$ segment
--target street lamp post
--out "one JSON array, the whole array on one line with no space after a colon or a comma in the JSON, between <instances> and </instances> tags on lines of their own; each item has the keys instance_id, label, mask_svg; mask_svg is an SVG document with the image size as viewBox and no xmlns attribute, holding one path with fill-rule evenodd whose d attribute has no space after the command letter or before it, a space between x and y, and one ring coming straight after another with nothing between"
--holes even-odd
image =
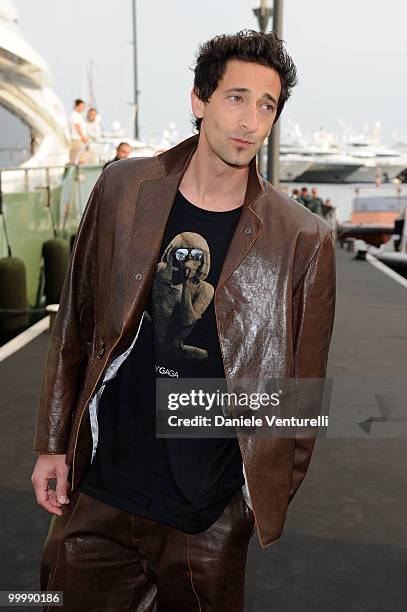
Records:
<instances>
[{"instance_id":1,"label":"street lamp post","mask_svg":"<svg viewBox=\"0 0 407 612\"><path fill-rule=\"evenodd\" d=\"M262 32L266 32L269 19L272 15L273 11L268 5L268 0L260 0L260 6L256 8L253 8L253 12L258 19L259 27Z\"/></svg>"},{"instance_id":2,"label":"street lamp post","mask_svg":"<svg viewBox=\"0 0 407 612\"><path fill-rule=\"evenodd\" d=\"M268 5L268 0L260 0L260 6L255 7L254 6L252 10L258 21L260 31L264 33L267 31L267 27L269 20L273 13L272 9ZM263 143L258 153L257 162L258 170L261 175L263 172Z\"/></svg>"},{"instance_id":3,"label":"street lamp post","mask_svg":"<svg viewBox=\"0 0 407 612\"><path fill-rule=\"evenodd\" d=\"M137 45L136 12L136 0L132 0L132 15L133 37L133 61L134 83L134 138L138 140L139 134L139 125L138 88L137 56Z\"/></svg>"},{"instance_id":4,"label":"street lamp post","mask_svg":"<svg viewBox=\"0 0 407 612\"><path fill-rule=\"evenodd\" d=\"M267 165L267 177L275 188L279 188L280 162L280 127L281 121L279 120L272 130L268 142ZM283 4L283 0L274 0L273 23L273 30L279 38L282 38L282 34Z\"/></svg>"},{"instance_id":5,"label":"street lamp post","mask_svg":"<svg viewBox=\"0 0 407 612\"><path fill-rule=\"evenodd\" d=\"M253 9L253 11L258 20L260 31L266 32L269 19L271 16L273 20L273 30L280 39L282 35L283 0L274 0L272 8L268 6L268 0L260 0L260 6ZM279 166L280 144L280 121L274 126L268 139L267 150L267 177L277 189L279 185ZM260 149L258 161L259 172L261 173L262 167L261 151Z\"/></svg>"}]
</instances>

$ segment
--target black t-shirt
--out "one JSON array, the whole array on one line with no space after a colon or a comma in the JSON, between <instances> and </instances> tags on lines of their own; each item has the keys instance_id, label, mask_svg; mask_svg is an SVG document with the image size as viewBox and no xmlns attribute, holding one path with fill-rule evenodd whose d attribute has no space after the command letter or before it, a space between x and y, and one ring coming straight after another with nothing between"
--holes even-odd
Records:
<instances>
[{"instance_id":1,"label":"black t-shirt","mask_svg":"<svg viewBox=\"0 0 407 612\"><path fill-rule=\"evenodd\" d=\"M99 434L96 454L80 489L106 503L131 513L162 522L191 533L206 529L220 516L230 499L244 483L241 455L237 439L181 438L155 438L155 379L161 377L225 378L217 331L213 297L227 251L241 212L241 208L223 212L208 211L191 204L179 191L173 204L165 231L151 291L139 335L130 354L120 367L114 379L107 383L101 397L98 416Z\"/></svg>"}]
</instances>

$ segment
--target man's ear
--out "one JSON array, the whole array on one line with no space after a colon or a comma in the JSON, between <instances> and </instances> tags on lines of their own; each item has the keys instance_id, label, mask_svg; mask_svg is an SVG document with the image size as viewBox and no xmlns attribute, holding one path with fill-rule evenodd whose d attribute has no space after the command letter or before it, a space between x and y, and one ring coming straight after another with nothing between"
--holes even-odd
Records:
<instances>
[{"instance_id":1,"label":"man's ear","mask_svg":"<svg viewBox=\"0 0 407 612\"><path fill-rule=\"evenodd\" d=\"M191 93L191 105L192 111L195 117L199 119L203 119L205 112L205 102L202 101L199 97L195 88L192 88Z\"/></svg>"}]
</instances>

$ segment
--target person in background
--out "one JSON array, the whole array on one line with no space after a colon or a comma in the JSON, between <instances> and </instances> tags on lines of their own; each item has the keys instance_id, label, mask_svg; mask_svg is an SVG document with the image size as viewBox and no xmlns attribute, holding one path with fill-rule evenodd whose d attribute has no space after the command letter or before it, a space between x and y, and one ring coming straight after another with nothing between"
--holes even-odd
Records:
<instances>
[{"instance_id":1,"label":"person in background","mask_svg":"<svg viewBox=\"0 0 407 612\"><path fill-rule=\"evenodd\" d=\"M300 191L297 189L293 189L292 192L292 196L291 194L292 199L293 199L301 203L302 203L300 199Z\"/></svg>"},{"instance_id":2,"label":"person in background","mask_svg":"<svg viewBox=\"0 0 407 612\"><path fill-rule=\"evenodd\" d=\"M318 192L317 188L313 187L311 191L311 197L308 203L308 207L310 211L322 217L323 215L324 209L324 205L322 199L318 196Z\"/></svg>"},{"instance_id":3,"label":"person in background","mask_svg":"<svg viewBox=\"0 0 407 612\"><path fill-rule=\"evenodd\" d=\"M335 236L336 236L337 226L336 211L336 207L332 203L331 199L325 199L323 206L323 217L329 224L332 228Z\"/></svg>"},{"instance_id":4,"label":"person in background","mask_svg":"<svg viewBox=\"0 0 407 612\"><path fill-rule=\"evenodd\" d=\"M102 136L102 132L100 115L98 115L96 108L90 107L87 113L86 120L86 130L88 137L92 140L96 140Z\"/></svg>"},{"instance_id":5,"label":"person in background","mask_svg":"<svg viewBox=\"0 0 407 612\"><path fill-rule=\"evenodd\" d=\"M399 253L401 249L401 245L403 237L405 223L405 219L404 216L401 216L395 220L394 225L393 233L397 236L394 241L394 250Z\"/></svg>"},{"instance_id":6,"label":"person in background","mask_svg":"<svg viewBox=\"0 0 407 612\"><path fill-rule=\"evenodd\" d=\"M309 202L311 198L310 197L307 187L303 187L301 190L300 195L298 201L304 205L305 207L309 208Z\"/></svg>"},{"instance_id":7,"label":"person in background","mask_svg":"<svg viewBox=\"0 0 407 612\"><path fill-rule=\"evenodd\" d=\"M99 156L97 150L97 145L92 145L92 143L99 139L102 135L101 119L97 112L97 109L91 106L87 112L86 119L86 129L87 135L90 140L90 146L88 154L88 164L97 164L99 161Z\"/></svg>"},{"instance_id":8,"label":"person in background","mask_svg":"<svg viewBox=\"0 0 407 612\"><path fill-rule=\"evenodd\" d=\"M332 200L330 199L325 199L325 201L323 204L323 214L324 218L328 217L332 213L335 208L332 203Z\"/></svg>"},{"instance_id":9,"label":"person in background","mask_svg":"<svg viewBox=\"0 0 407 612\"><path fill-rule=\"evenodd\" d=\"M82 114L85 108L85 102L80 99L76 99L74 103L74 108L70 116L70 134L71 138L70 161L71 164L82 164L87 163L87 147L89 140L86 130L86 125Z\"/></svg>"},{"instance_id":10,"label":"person in background","mask_svg":"<svg viewBox=\"0 0 407 612\"><path fill-rule=\"evenodd\" d=\"M130 154L131 150L131 146L126 142L122 142L117 146L116 151L116 157L111 160L110 160L105 164L103 169L104 169L110 164L114 162L119 160L128 158Z\"/></svg>"}]
</instances>

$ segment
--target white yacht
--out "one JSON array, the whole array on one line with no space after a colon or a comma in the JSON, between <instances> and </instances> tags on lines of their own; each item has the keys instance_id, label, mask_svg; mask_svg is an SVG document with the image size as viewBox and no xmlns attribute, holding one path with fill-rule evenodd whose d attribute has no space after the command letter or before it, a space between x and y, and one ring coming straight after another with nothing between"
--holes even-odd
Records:
<instances>
[{"instance_id":1,"label":"white yacht","mask_svg":"<svg viewBox=\"0 0 407 612\"><path fill-rule=\"evenodd\" d=\"M280 155L279 166L280 174L279 179L283 182L293 182L299 175L303 173L314 163L314 159L311 157L306 158L299 154L293 153L284 149L284 147L280 147ZM267 149L267 139L262 148L262 168L266 169L267 165L267 158L268 154Z\"/></svg>"},{"instance_id":2,"label":"white yacht","mask_svg":"<svg viewBox=\"0 0 407 612\"><path fill-rule=\"evenodd\" d=\"M280 149L280 155L294 154L306 161L310 160L311 162L303 172L296 177L295 182L312 183L339 183L344 182L345 178L356 170L361 166L361 162L355 158L340 153L339 149L328 149L310 145L300 146L302 145L292 146L282 145Z\"/></svg>"},{"instance_id":3,"label":"white yacht","mask_svg":"<svg viewBox=\"0 0 407 612\"><path fill-rule=\"evenodd\" d=\"M323 127L316 131L309 142L304 138L297 124L293 124L286 129L284 136L284 141L280 147L280 160L289 155L296 155L305 162L310 162L300 174L294 179L296 182L313 183L342 183L346 177L360 167L362 162L351 156L343 154L340 148L331 134L329 134Z\"/></svg>"},{"instance_id":4,"label":"white yacht","mask_svg":"<svg viewBox=\"0 0 407 612\"><path fill-rule=\"evenodd\" d=\"M315 161L313 157L308 158L304 158L304 156L298 154L284 151L280 146L280 181L287 182L293 182L296 178L304 173L313 165Z\"/></svg>"},{"instance_id":5,"label":"white yacht","mask_svg":"<svg viewBox=\"0 0 407 612\"><path fill-rule=\"evenodd\" d=\"M2 126L2 133L0 149L0 167L38 168L53 167L53 173L61 177L62 169L56 169L65 165L69 158L69 149L70 145L68 121L63 105L53 88L52 79L46 62L27 40L19 24L18 12L9 0L0 0L0 118ZM3 172L2 181L2 192L23 190L26 182L27 173L22 170ZM44 171L31 172L31 179L36 174L39 184L44 184Z\"/></svg>"},{"instance_id":6,"label":"white yacht","mask_svg":"<svg viewBox=\"0 0 407 612\"><path fill-rule=\"evenodd\" d=\"M349 142L346 151L356 159L360 159L363 163L360 167L345 178L345 182L350 183L372 183L378 180L381 182L392 182L407 166L407 156L401 152L367 142L359 141Z\"/></svg>"},{"instance_id":7,"label":"white yacht","mask_svg":"<svg viewBox=\"0 0 407 612\"><path fill-rule=\"evenodd\" d=\"M0 104L2 116L2 150L3 156L2 165L18 165L12 155L12 145L7 152L3 142L13 131L21 133L21 128L26 129L25 157L23 165L32 166L57 165L63 164L68 160L69 142L68 122L64 108L53 88L51 76L47 65L44 60L26 39L20 27L18 14L13 4L8 0L0 0ZM8 161L4 156L10 152ZM24 147L19 146L20 153Z\"/></svg>"},{"instance_id":8,"label":"white yacht","mask_svg":"<svg viewBox=\"0 0 407 612\"><path fill-rule=\"evenodd\" d=\"M340 138L343 151L348 155L360 160L362 164L356 171L346 177L345 182L350 183L388 183L393 181L407 166L407 156L406 152L395 147L390 148L381 144L381 124L378 120L371 125L365 124L363 133L356 134L348 127L343 122L339 122L340 126Z\"/></svg>"}]
</instances>

